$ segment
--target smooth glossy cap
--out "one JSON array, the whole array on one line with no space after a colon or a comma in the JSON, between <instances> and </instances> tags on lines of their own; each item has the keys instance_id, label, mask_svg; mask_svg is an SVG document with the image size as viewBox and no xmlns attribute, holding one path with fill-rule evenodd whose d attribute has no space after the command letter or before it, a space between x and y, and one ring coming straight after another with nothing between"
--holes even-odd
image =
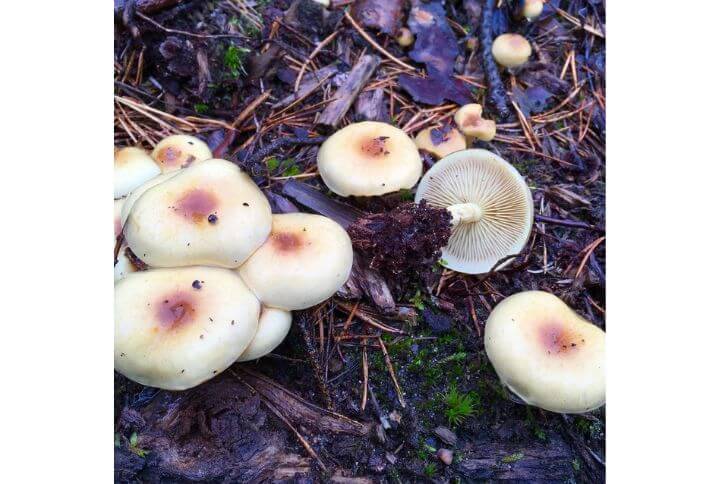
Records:
<instances>
[{"instance_id":1,"label":"smooth glossy cap","mask_svg":"<svg viewBox=\"0 0 728 484\"><path fill-rule=\"evenodd\" d=\"M166 173L190 166L193 162L211 159L213 156L211 151L205 142L195 137L187 135L172 135L161 140L155 147L151 154L152 157L159 167L162 173Z\"/></svg>"},{"instance_id":2,"label":"smooth glossy cap","mask_svg":"<svg viewBox=\"0 0 728 484\"><path fill-rule=\"evenodd\" d=\"M282 343L290 330L292 319L292 315L290 311L262 306L261 312L258 323L258 328L253 340L237 360L239 362L254 360L262 357L269 353Z\"/></svg>"},{"instance_id":3,"label":"smooth glossy cap","mask_svg":"<svg viewBox=\"0 0 728 484\"><path fill-rule=\"evenodd\" d=\"M124 226L125 239L137 257L152 267L171 267L195 265L208 265L232 268L240 266L267 238L271 227L271 211L268 200L252 180L234 164L225 160L214 159L198 162L168 179L144 191L132 206Z\"/></svg>"},{"instance_id":4,"label":"smooth glossy cap","mask_svg":"<svg viewBox=\"0 0 728 484\"><path fill-rule=\"evenodd\" d=\"M477 274L491 271L497 263L507 256L518 254L527 242L533 221L533 203L530 190L516 169L504 160L490 151L482 149L468 149L451 154L438 162L423 176L415 196L415 203L423 199L435 206L449 209L455 223L447 246L442 251L443 264L450 269L464 273Z\"/></svg>"},{"instance_id":5,"label":"smooth glossy cap","mask_svg":"<svg viewBox=\"0 0 728 484\"><path fill-rule=\"evenodd\" d=\"M335 193L342 196L375 196L413 187L422 173L422 162L415 144L405 132L391 125L379 122L366 121L348 125L332 135L323 143L318 152L317 159L319 173L326 185Z\"/></svg>"},{"instance_id":6,"label":"smooth glossy cap","mask_svg":"<svg viewBox=\"0 0 728 484\"><path fill-rule=\"evenodd\" d=\"M114 160L114 198L117 199L125 196L144 183L160 174L160 170L157 166L154 161L144 150L134 147L125 147L115 151Z\"/></svg>"},{"instance_id":7,"label":"smooth glossy cap","mask_svg":"<svg viewBox=\"0 0 728 484\"><path fill-rule=\"evenodd\" d=\"M273 226L269 239L239 269L240 274L264 305L289 310L296 310L310 307L323 301L332 296L348 279L353 260L353 252L351 242L345 230L333 220L322 216L303 213L290 213L273 215Z\"/></svg>"},{"instance_id":8,"label":"smooth glossy cap","mask_svg":"<svg viewBox=\"0 0 728 484\"><path fill-rule=\"evenodd\" d=\"M156 269L130 274L115 284L115 326L114 355L115 369L127 377L141 384L171 390L183 390L197 385L222 372L240 356L240 349L248 346L255 335L260 308L259 302L235 272L225 269L198 266L172 269Z\"/></svg>"},{"instance_id":9,"label":"smooth glossy cap","mask_svg":"<svg viewBox=\"0 0 728 484\"><path fill-rule=\"evenodd\" d=\"M554 295L539 291L527 291L507 297L494 308L485 325L485 347L488 357L500 378L511 390L528 404L559 413L583 413L597 408L605 404L605 334L603 330L585 320Z\"/></svg>"}]
</instances>

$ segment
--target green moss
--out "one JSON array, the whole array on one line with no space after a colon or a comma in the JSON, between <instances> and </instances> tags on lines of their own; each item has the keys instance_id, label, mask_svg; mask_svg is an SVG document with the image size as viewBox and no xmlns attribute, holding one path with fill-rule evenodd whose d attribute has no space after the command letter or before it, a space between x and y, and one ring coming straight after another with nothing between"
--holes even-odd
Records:
<instances>
[{"instance_id":1,"label":"green moss","mask_svg":"<svg viewBox=\"0 0 728 484\"><path fill-rule=\"evenodd\" d=\"M516 462L520 460L524 457L524 453L522 452L516 452L501 459L503 463L512 463Z\"/></svg>"},{"instance_id":2,"label":"green moss","mask_svg":"<svg viewBox=\"0 0 728 484\"><path fill-rule=\"evenodd\" d=\"M430 478L434 477L435 474L437 470L436 464L433 462L429 462L431 463L428 463L424 466L423 471L426 476Z\"/></svg>"},{"instance_id":3,"label":"green moss","mask_svg":"<svg viewBox=\"0 0 728 484\"><path fill-rule=\"evenodd\" d=\"M229 45L223 56L223 62L229 72L233 77L237 77L242 74L246 74L244 67L244 63L247 55L250 51L249 49L233 45Z\"/></svg>"},{"instance_id":4,"label":"green moss","mask_svg":"<svg viewBox=\"0 0 728 484\"><path fill-rule=\"evenodd\" d=\"M478 395L473 392L464 393L460 393L453 384L447 393L442 396L444 404L445 415L450 426L455 427L460 425L467 418L475 416L480 402Z\"/></svg>"}]
</instances>

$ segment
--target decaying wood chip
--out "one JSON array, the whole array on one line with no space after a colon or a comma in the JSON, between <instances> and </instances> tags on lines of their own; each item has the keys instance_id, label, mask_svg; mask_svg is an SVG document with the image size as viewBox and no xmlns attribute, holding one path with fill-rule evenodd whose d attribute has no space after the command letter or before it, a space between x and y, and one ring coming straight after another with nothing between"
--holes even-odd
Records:
<instances>
[{"instance_id":1,"label":"decaying wood chip","mask_svg":"<svg viewBox=\"0 0 728 484\"><path fill-rule=\"evenodd\" d=\"M307 97L332 76L338 72L338 68L335 64L331 64L303 76L298 91L291 94L285 97L275 104L273 105L273 109L277 109L281 107L288 106L293 103Z\"/></svg>"},{"instance_id":2,"label":"decaying wood chip","mask_svg":"<svg viewBox=\"0 0 728 484\"><path fill-rule=\"evenodd\" d=\"M450 445L455 445L457 441L457 437L455 433L451 430L443 426L438 426L434 431L435 435L441 439L444 442Z\"/></svg>"},{"instance_id":3,"label":"decaying wood chip","mask_svg":"<svg viewBox=\"0 0 728 484\"><path fill-rule=\"evenodd\" d=\"M388 121L388 117L386 104L386 100L384 96L384 90L381 88L380 88L362 93L357 99L355 109L356 115L358 120L378 121L384 122Z\"/></svg>"},{"instance_id":4,"label":"decaying wood chip","mask_svg":"<svg viewBox=\"0 0 728 484\"><path fill-rule=\"evenodd\" d=\"M349 73L345 81L333 96L333 100L328 105L324 111L317 117L316 123L320 125L335 127L339 124L346 114L359 94L361 90L367 83L380 63L380 58L372 55L363 55Z\"/></svg>"},{"instance_id":5,"label":"decaying wood chip","mask_svg":"<svg viewBox=\"0 0 728 484\"><path fill-rule=\"evenodd\" d=\"M387 34L394 35L400 25L404 0L357 0L352 7L352 15L357 22L367 27L377 29Z\"/></svg>"},{"instance_id":6,"label":"decaying wood chip","mask_svg":"<svg viewBox=\"0 0 728 484\"><path fill-rule=\"evenodd\" d=\"M333 200L313 187L295 180L289 180L283 185L282 192L283 194L304 206L339 223L342 227L347 228L358 218L364 215L360 210L340 202Z\"/></svg>"}]
</instances>

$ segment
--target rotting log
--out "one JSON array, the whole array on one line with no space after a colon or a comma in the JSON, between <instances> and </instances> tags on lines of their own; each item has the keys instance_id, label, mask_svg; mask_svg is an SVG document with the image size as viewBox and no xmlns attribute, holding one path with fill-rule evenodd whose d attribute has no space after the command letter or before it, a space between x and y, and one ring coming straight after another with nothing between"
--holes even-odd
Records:
<instances>
[{"instance_id":1,"label":"rotting log","mask_svg":"<svg viewBox=\"0 0 728 484\"><path fill-rule=\"evenodd\" d=\"M371 55L363 55L349 73L346 79L333 96L331 101L320 115L316 119L316 124L331 127L336 127L341 121L347 113L361 91L371 77L381 61L379 57Z\"/></svg>"}]
</instances>

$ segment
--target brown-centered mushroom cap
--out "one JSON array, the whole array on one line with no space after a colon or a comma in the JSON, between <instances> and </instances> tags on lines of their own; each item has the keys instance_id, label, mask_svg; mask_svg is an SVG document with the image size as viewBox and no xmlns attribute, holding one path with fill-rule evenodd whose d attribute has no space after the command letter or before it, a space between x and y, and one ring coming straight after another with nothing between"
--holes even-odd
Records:
<instances>
[{"instance_id":1,"label":"brown-centered mushroom cap","mask_svg":"<svg viewBox=\"0 0 728 484\"><path fill-rule=\"evenodd\" d=\"M468 149L451 154L438 162L423 176L415 196L415 202L425 199L432 205L448 209L452 216L452 233L447 246L442 251L443 264L450 269L463 273L478 274L501 268L507 264L495 265L507 256L519 253L528 240L533 220L533 202L529 188L516 169L504 160L490 151L481 149Z\"/></svg>"},{"instance_id":2,"label":"brown-centered mushroom cap","mask_svg":"<svg viewBox=\"0 0 728 484\"><path fill-rule=\"evenodd\" d=\"M114 151L114 198L117 199L125 196L147 181L159 175L160 170L156 165L151 157L142 149L135 147L126 147Z\"/></svg>"},{"instance_id":3,"label":"brown-centered mushroom cap","mask_svg":"<svg viewBox=\"0 0 728 484\"><path fill-rule=\"evenodd\" d=\"M376 196L415 186L422 172L422 161L415 144L404 131L385 123L370 121L351 124L333 134L322 145L318 152L317 159L319 173L326 185L335 193L342 196Z\"/></svg>"},{"instance_id":4,"label":"brown-centered mushroom cap","mask_svg":"<svg viewBox=\"0 0 728 484\"><path fill-rule=\"evenodd\" d=\"M303 213L274 214L272 229L268 239L239 269L240 274L262 303L268 306L290 310L304 309L319 303L332 296L348 280L353 260L353 249L348 235L342 227L332 220L322 216Z\"/></svg>"},{"instance_id":5,"label":"brown-centered mushroom cap","mask_svg":"<svg viewBox=\"0 0 728 484\"><path fill-rule=\"evenodd\" d=\"M190 166L193 162L211 159L213 156L211 151L205 142L195 137L187 135L172 135L161 140L155 147L151 155L163 173L166 173Z\"/></svg>"},{"instance_id":6,"label":"brown-centered mushroom cap","mask_svg":"<svg viewBox=\"0 0 728 484\"><path fill-rule=\"evenodd\" d=\"M605 332L598 327L585 320L554 295L540 291L527 291L510 296L499 303L492 311L486 323L484 337L487 356L503 383L528 404L561 413L583 413L597 408L605 404Z\"/></svg>"},{"instance_id":7,"label":"brown-centered mushroom cap","mask_svg":"<svg viewBox=\"0 0 728 484\"><path fill-rule=\"evenodd\" d=\"M490 141L495 137L496 131L496 123L492 120L487 120L482 118L482 112L483 108L480 104L473 103L462 106L455 114L454 120L460 131L467 136L485 141Z\"/></svg>"},{"instance_id":8,"label":"brown-centered mushroom cap","mask_svg":"<svg viewBox=\"0 0 728 484\"><path fill-rule=\"evenodd\" d=\"M240 356L241 348L247 348L255 335L261 304L234 271L218 268L196 266L170 269L155 269L129 274L115 284L115 305L114 368L127 377L141 384L171 390L183 390L199 384L222 372Z\"/></svg>"},{"instance_id":9,"label":"brown-centered mushroom cap","mask_svg":"<svg viewBox=\"0 0 728 484\"><path fill-rule=\"evenodd\" d=\"M532 52L531 46L527 39L518 34L510 33L503 33L494 40L492 47L492 54L497 63L505 67L510 68L519 66L525 63L529 58Z\"/></svg>"}]
</instances>

